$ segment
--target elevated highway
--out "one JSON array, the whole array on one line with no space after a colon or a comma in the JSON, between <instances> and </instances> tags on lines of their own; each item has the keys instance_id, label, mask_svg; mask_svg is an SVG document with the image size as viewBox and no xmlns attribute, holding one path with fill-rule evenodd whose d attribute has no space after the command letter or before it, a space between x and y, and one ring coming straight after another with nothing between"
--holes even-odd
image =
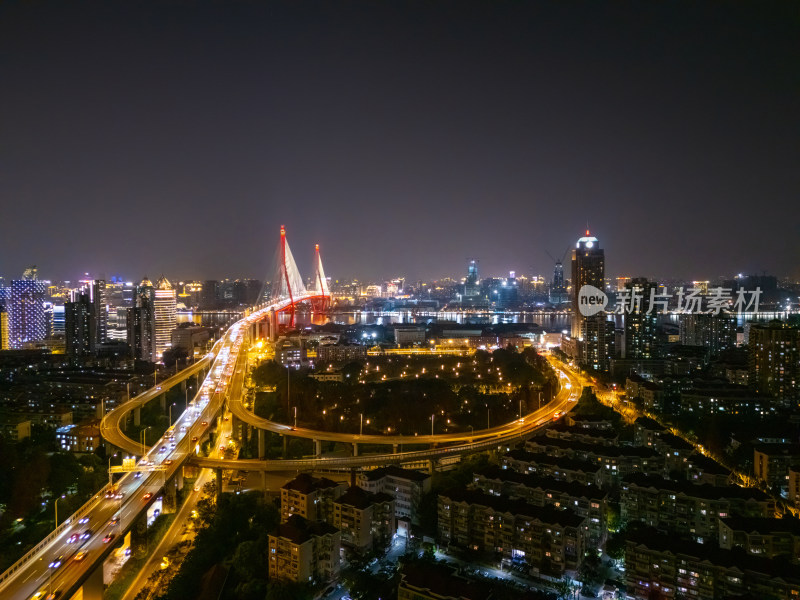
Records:
<instances>
[{"instance_id":1,"label":"elevated highway","mask_svg":"<svg viewBox=\"0 0 800 600\"><path fill-rule=\"evenodd\" d=\"M322 432L317 430L294 428L256 417L244 408L239 399L232 398L231 409L233 414L244 421L276 433L311 439L318 439L355 444L365 443L376 444L390 444L394 446L428 444L432 446L428 449L357 456L337 456L294 459L225 459L198 457L191 458L192 464L203 467L260 471L321 470L345 470L391 464L407 464L469 454L515 442L528 438L539 429L570 411L576 404L582 391L582 381L572 372L551 358L550 362L559 375L561 389L554 399L544 406L516 420L497 427L472 432L418 436L385 436Z\"/></svg>"},{"instance_id":2,"label":"elevated highway","mask_svg":"<svg viewBox=\"0 0 800 600\"><path fill-rule=\"evenodd\" d=\"M66 518L52 533L0 575L0 598L23 599L34 597L43 598L54 592L58 598L69 599L80 591L86 600L102 599L102 564L123 537L141 517L167 483L176 476L187 458L194 455L196 443L193 439L205 435L211 422L219 412L226 396L240 348L250 325L287 306L317 296L316 292L307 292L263 307L232 325L210 353L198 362L110 412L102 421L101 430L104 438L111 444L135 456L142 454L142 445L124 435L121 426L127 414L204 368L210 368L199 391L185 412L175 420L174 437L163 437L151 448L146 450L138 466L145 472L127 473L111 488L106 486L75 513ZM71 541L74 534L81 540Z\"/></svg>"}]
</instances>

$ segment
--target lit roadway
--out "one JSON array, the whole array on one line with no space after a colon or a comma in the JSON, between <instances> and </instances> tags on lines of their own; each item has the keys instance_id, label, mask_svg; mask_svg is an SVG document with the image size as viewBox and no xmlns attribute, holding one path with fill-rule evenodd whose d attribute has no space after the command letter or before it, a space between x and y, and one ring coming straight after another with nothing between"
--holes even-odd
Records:
<instances>
[{"instance_id":1,"label":"lit roadway","mask_svg":"<svg viewBox=\"0 0 800 600\"><path fill-rule=\"evenodd\" d=\"M270 308L279 310L289 303L284 301L261 309L231 326L215 347L216 357L197 397L176 421L173 441L163 437L143 456L149 463L165 470L126 473L115 485L115 490L123 495L119 498L106 498L108 487L104 488L74 514L64 519L58 528L0 576L0 598L28 599L34 596L43 598L50 592L58 592L58 597L69 599L101 564L122 537L156 498L166 481L172 477L195 448L194 436L201 437L207 432L208 424L219 411L248 325L265 317ZM123 404L105 417L103 435L112 444L134 455L141 453L141 445L122 434L120 428L123 418L131 410L164 392L166 388L199 371L213 359L210 355L202 360L150 390ZM70 542L72 534L85 535L86 539ZM103 541L110 532L115 536L107 542ZM53 560L61 556L61 564L56 566ZM113 517L119 517L118 523L111 525ZM293 300L304 300L304 295Z\"/></svg>"},{"instance_id":2,"label":"lit roadway","mask_svg":"<svg viewBox=\"0 0 800 600\"><path fill-rule=\"evenodd\" d=\"M184 530L191 514L203 494L202 487L211 477L210 471L202 470L195 483L195 487L200 491L189 491L187 499L179 509L177 514L170 527L165 533L161 540L128 588L120 600L134 600L139 593L145 586L150 576L159 569L163 557L184 538Z\"/></svg>"},{"instance_id":3,"label":"lit roadway","mask_svg":"<svg viewBox=\"0 0 800 600\"><path fill-rule=\"evenodd\" d=\"M240 394L238 401L232 397L229 407L233 415L257 428L281 434L309 439L349 443L366 444L400 445L418 444L438 444L458 442L471 442L489 439L495 441L509 434L519 435L521 429L526 430L535 422L540 421L543 415L553 416L555 412L568 410L569 403L558 402L559 398L572 391L573 381L579 397L580 393L578 380L572 373L568 374L560 364L550 361L561 374L562 394L555 399L557 406L552 402L520 419L492 428L471 431L429 435L394 435L337 433L289 426L256 416L244 407Z\"/></svg>"},{"instance_id":4,"label":"lit roadway","mask_svg":"<svg viewBox=\"0 0 800 600\"><path fill-rule=\"evenodd\" d=\"M130 454L137 455L141 453L141 444L125 436L122 430L128 413L143 406L174 386L199 372L209 365L219 350L221 340L215 344L212 350L201 359L152 388L133 398L106 414L101 421L100 428L102 438L114 446L125 450Z\"/></svg>"},{"instance_id":5,"label":"lit roadway","mask_svg":"<svg viewBox=\"0 0 800 600\"><path fill-rule=\"evenodd\" d=\"M222 467L226 469L273 471L287 470L338 469L433 460L449 456L468 454L507 443L512 443L530 436L539 428L564 414L574 407L582 392L582 379L553 359L549 361L558 374L562 389L550 403L516 420L494 428L466 433L443 434L419 436L385 436L330 433L278 424L256 417L244 408L234 394L231 404L233 414L242 419L275 432L307 438L354 443L404 444L408 445L433 444L431 449L347 457L327 457L265 460L261 459L217 459L197 457L192 458L192 463L204 467ZM439 447L436 444L455 441L454 445ZM244 377L237 363L237 377ZM234 379L234 386L240 385L239 381Z\"/></svg>"}]
</instances>

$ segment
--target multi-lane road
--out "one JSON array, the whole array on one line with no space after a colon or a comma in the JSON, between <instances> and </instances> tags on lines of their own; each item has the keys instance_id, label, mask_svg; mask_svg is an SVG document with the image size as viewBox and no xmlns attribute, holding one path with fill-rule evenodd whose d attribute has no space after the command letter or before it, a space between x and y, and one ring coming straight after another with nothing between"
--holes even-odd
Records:
<instances>
[{"instance_id":1,"label":"multi-lane road","mask_svg":"<svg viewBox=\"0 0 800 600\"><path fill-rule=\"evenodd\" d=\"M197 440L207 432L210 422L219 412L248 323L258 318L259 313L235 323L215 347L216 357L208 356L189 368L188 376L211 364L211 368L195 398L170 431L148 450L138 464L141 471L124 474L111 491L105 488L59 526L57 530L0 576L0 597L18 599L56 597L70 598L110 553L122 537L156 498L167 480L171 479L189 455L194 454ZM122 419L129 411L161 393L163 389L152 388L106 416L104 436L114 444L133 454L141 454L141 446L120 432ZM161 388L171 385L187 376L186 370L161 384Z\"/></svg>"}]
</instances>

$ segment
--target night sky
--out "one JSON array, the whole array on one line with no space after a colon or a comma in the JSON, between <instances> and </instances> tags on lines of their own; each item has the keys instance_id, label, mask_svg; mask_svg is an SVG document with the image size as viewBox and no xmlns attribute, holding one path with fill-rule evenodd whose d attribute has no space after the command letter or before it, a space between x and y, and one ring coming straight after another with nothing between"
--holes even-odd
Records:
<instances>
[{"instance_id":1,"label":"night sky","mask_svg":"<svg viewBox=\"0 0 800 600\"><path fill-rule=\"evenodd\" d=\"M406 276L411 279L464 274L467 257L479 257L483 276L508 272L551 275L552 263L545 251L561 255L589 225L606 250L607 274L705 278L751 271L800 277L800 35L800 4L765 2L407 2L38 2L0 3L0 275L16 279L27 264L38 264L42 278L75 280L83 271L132 279L164 273L183 278L266 277L283 223L302 272L309 276L314 242L320 242L327 273L335 278Z\"/></svg>"}]
</instances>

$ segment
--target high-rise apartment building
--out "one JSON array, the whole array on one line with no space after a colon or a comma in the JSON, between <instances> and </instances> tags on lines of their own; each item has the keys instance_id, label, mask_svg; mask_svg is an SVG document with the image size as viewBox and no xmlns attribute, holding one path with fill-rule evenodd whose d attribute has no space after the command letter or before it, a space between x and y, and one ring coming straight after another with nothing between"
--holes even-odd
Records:
<instances>
[{"instance_id":1,"label":"high-rise apartment building","mask_svg":"<svg viewBox=\"0 0 800 600\"><path fill-rule=\"evenodd\" d=\"M749 381L756 391L773 395L788 406L796 405L800 397L800 329L779 321L774 321L767 324L751 325L749 337Z\"/></svg>"},{"instance_id":2,"label":"high-rise apartment building","mask_svg":"<svg viewBox=\"0 0 800 600\"><path fill-rule=\"evenodd\" d=\"M93 353L96 347L93 335L94 331L94 305L91 301L88 294L78 293L72 301L65 304L64 309L66 345L66 353L68 357L73 358L87 356Z\"/></svg>"},{"instance_id":3,"label":"high-rise apartment building","mask_svg":"<svg viewBox=\"0 0 800 600\"><path fill-rule=\"evenodd\" d=\"M154 332L155 360L160 360L164 352L171 347L171 334L176 325L176 293L170 282L163 275L157 282L154 294Z\"/></svg>"},{"instance_id":4,"label":"high-rise apartment building","mask_svg":"<svg viewBox=\"0 0 800 600\"><path fill-rule=\"evenodd\" d=\"M5 350L9 349L9 333L8 326L9 328L8 313L4 306L0 305L0 350Z\"/></svg>"},{"instance_id":5,"label":"high-rise apartment building","mask_svg":"<svg viewBox=\"0 0 800 600\"><path fill-rule=\"evenodd\" d=\"M564 269L562 261L558 260L555 264L549 296L549 300L551 304L562 304L568 302L568 296L567 289L564 278Z\"/></svg>"},{"instance_id":6,"label":"high-rise apartment building","mask_svg":"<svg viewBox=\"0 0 800 600\"><path fill-rule=\"evenodd\" d=\"M9 317L9 344L11 348L16 349L22 348L25 343L44 340L47 335L47 322L45 314L44 305L46 294L46 283L37 279L36 268L32 267L26 270L22 280L12 280L8 307Z\"/></svg>"},{"instance_id":7,"label":"high-rise apartment building","mask_svg":"<svg viewBox=\"0 0 800 600\"><path fill-rule=\"evenodd\" d=\"M2 277L0 280L0 350L5 350L10 348L9 343L9 317L8 306L10 303L10 288L3 285Z\"/></svg>"},{"instance_id":8,"label":"high-rise apartment building","mask_svg":"<svg viewBox=\"0 0 800 600\"><path fill-rule=\"evenodd\" d=\"M735 347L737 334L735 317L726 313L722 312L717 315L706 313L694 313L681 315L679 325L680 341L682 345L693 346L701 346L707 349L709 357L718 356L721 352Z\"/></svg>"},{"instance_id":9,"label":"high-rise apartment building","mask_svg":"<svg viewBox=\"0 0 800 600\"><path fill-rule=\"evenodd\" d=\"M213 309L218 308L219 300L219 281L215 280L206 280L202 286L200 307L204 309Z\"/></svg>"},{"instance_id":10,"label":"high-rise apartment building","mask_svg":"<svg viewBox=\"0 0 800 600\"><path fill-rule=\"evenodd\" d=\"M127 325L128 343L135 359L151 362L155 362L155 323L154 319L155 301L155 291L151 281L146 276L136 289L133 301L133 305L127 313Z\"/></svg>"},{"instance_id":11,"label":"high-rise apartment building","mask_svg":"<svg viewBox=\"0 0 800 600\"><path fill-rule=\"evenodd\" d=\"M91 334L94 348L108 341L108 297L105 280L100 279L92 282L90 290L90 296L93 312L91 324Z\"/></svg>"},{"instance_id":12,"label":"high-rise apartment building","mask_svg":"<svg viewBox=\"0 0 800 600\"><path fill-rule=\"evenodd\" d=\"M633 298L635 294L641 296L641 304L637 309L623 315L624 327L624 345L620 353L622 358L637 359L648 359L655 358L655 347L657 318L654 307L652 314L647 314L652 293L657 292L657 284L649 281L645 278L634 278L628 280L621 291L628 291Z\"/></svg>"}]
</instances>

